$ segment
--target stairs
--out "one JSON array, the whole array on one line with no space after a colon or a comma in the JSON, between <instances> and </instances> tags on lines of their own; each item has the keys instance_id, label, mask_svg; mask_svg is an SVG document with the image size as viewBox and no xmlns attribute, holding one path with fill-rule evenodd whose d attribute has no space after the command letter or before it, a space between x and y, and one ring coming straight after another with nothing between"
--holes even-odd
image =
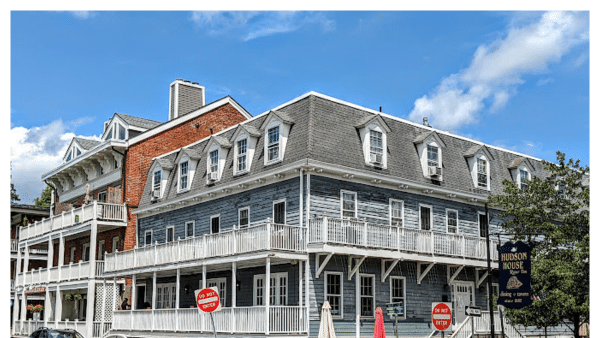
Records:
<instances>
[{"instance_id":1,"label":"stairs","mask_svg":"<svg viewBox=\"0 0 600 338\"><path fill-rule=\"evenodd\" d=\"M450 338L486 338L491 337L490 330L490 311L482 311L482 317L467 317L460 325ZM503 316L504 336L508 338L525 338L525 336L517 329ZM500 316L498 312L494 312L494 333L496 337L502 337L502 327L500 324Z\"/></svg>"}]
</instances>

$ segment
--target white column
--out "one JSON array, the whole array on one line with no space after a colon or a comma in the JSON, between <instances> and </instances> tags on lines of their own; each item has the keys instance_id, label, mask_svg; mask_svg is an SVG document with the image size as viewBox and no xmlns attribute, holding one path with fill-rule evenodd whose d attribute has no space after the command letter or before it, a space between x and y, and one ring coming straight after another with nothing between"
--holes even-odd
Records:
<instances>
[{"instance_id":1,"label":"white column","mask_svg":"<svg viewBox=\"0 0 600 338\"><path fill-rule=\"evenodd\" d=\"M53 268L54 249L54 245L51 236L48 236L48 254L47 258L48 278L50 278L50 272L49 270L52 266Z\"/></svg>"},{"instance_id":2,"label":"white column","mask_svg":"<svg viewBox=\"0 0 600 338\"><path fill-rule=\"evenodd\" d=\"M237 266L236 262L233 262L232 265L232 308L235 308L237 303Z\"/></svg>"},{"instance_id":3,"label":"white column","mask_svg":"<svg viewBox=\"0 0 600 338\"><path fill-rule=\"evenodd\" d=\"M304 298L306 306L306 326L308 329L310 314L310 302L309 291L310 269L310 255L307 255L307 258L304 265L305 265L305 281L304 279L305 287L305 293ZM308 222L308 217L307 220Z\"/></svg>"},{"instance_id":4,"label":"white column","mask_svg":"<svg viewBox=\"0 0 600 338\"><path fill-rule=\"evenodd\" d=\"M299 287L299 307L302 307L303 303L302 298L302 266L303 262L301 259L298 264L299 268L298 273L299 273L298 277L299 283L298 289Z\"/></svg>"},{"instance_id":5,"label":"white column","mask_svg":"<svg viewBox=\"0 0 600 338\"><path fill-rule=\"evenodd\" d=\"M21 321L25 321L26 317L26 313L27 299L24 289L23 288L21 299L21 317L20 315Z\"/></svg>"},{"instance_id":6,"label":"white column","mask_svg":"<svg viewBox=\"0 0 600 338\"><path fill-rule=\"evenodd\" d=\"M156 286L157 280L157 273L155 270L153 273L153 284L152 303L152 308L153 310L156 309L156 302L157 284Z\"/></svg>"},{"instance_id":7,"label":"white column","mask_svg":"<svg viewBox=\"0 0 600 338\"><path fill-rule=\"evenodd\" d=\"M19 311L19 297L17 292L15 291L14 295L13 308L13 318L12 325L13 331L15 331L17 326L16 327L18 321Z\"/></svg>"},{"instance_id":8,"label":"white column","mask_svg":"<svg viewBox=\"0 0 600 338\"><path fill-rule=\"evenodd\" d=\"M203 265L202 268L202 289L206 288L206 265Z\"/></svg>"},{"instance_id":9,"label":"white column","mask_svg":"<svg viewBox=\"0 0 600 338\"><path fill-rule=\"evenodd\" d=\"M59 271L58 272L58 280L60 281L62 278L62 273L61 271L64 264L65 243L65 238L61 235L63 234L61 232L59 239L59 243L58 262L58 267Z\"/></svg>"},{"instance_id":10,"label":"white column","mask_svg":"<svg viewBox=\"0 0 600 338\"><path fill-rule=\"evenodd\" d=\"M132 277L132 286L131 305L131 310L136 310L137 304L137 293L136 280L137 278L136 274L133 274Z\"/></svg>"},{"instance_id":11,"label":"white column","mask_svg":"<svg viewBox=\"0 0 600 338\"><path fill-rule=\"evenodd\" d=\"M28 271L29 267L29 251L30 251L28 246L26 245L24 249L25 251L24 267L23 268L24 276L25 278L25 273Z\"/></svg>"},{"instance_id":12,"label":"white column","mask_svg":"<svg viewBox=\"0 0 600 338\"><path fill-rule=\"evenodd\" d=\"M203 265L202 268L202 289L206 288L206 265ZM202 322L201 328L203 332L206 332L207 331L206 322L204 315L202 317L201 324ZM206 235L204 235L204 241L205 255L206 253Z\"/></svg>"},{"instance_id":13,"label":"white column","mask_svg":"<svg viewBox=\"0 0 600 338\"><path fill-rule=\"evenodd\" d=\"M355 303L356 325L356 338L360 338L360 309L361 311L360 304L360 279L358 271L355 274L355 290L356 288L355 297ZM350 256L348 259L352 259Z\"/></svg>"},{"instance_id":14,"label":"white column","mask_svg":"<svg viewBox=\"0 0 600 338\"><path fill-rule=\"evenodd\" d=\"M50 293L47 286L46 287L45 295L44 308L44 319L43 317L44 322L44 326L47 327L49 316L50 318L51 311L51 307L50 305L51 301L50 297Z\"/></svg>"},{"instance_id":15,"label":"white column","mask_svg":"<svg viewBox=\"0 0 600 338\"><path fill-rule=\"evenodd\" d=\"M55 311L55 322L61 321L62 317L62 294L58 285L57 286L56 292Z\"/></svg>"},{"instance_id":16,"label":"white column","mask_svg":"<svg viewBox=\"0 0 600 338\"><path fill-rule=\"evenodd\" d=\"M269 330L270 318L269 314L270 310L270 257L267 257L266 260L265 286L265 290L264 294L265 300L265 311L266 315L265 324L265 334L269 335Z\"/></svg>"},{"instance_id":17,"label":"white column","mask_svg":"<svg viewBox=\"0 0 600 338\"><path fill-rule=\"evenodd\" d=\"M177 268L176 283L176 301L175 308L178 309L180 308L180 268Z\"/></svg>"},{"instance_id":18,"label":"white column","mask_svg":"<svg viewBox=\"0 0 600 338\"><path fill-rule=\"evenodd\" d=\"M90 252L90 256L89 263L90 271L89 275L92 277L95 277L96 271L96 265L97 243L97 221L93 220L91 225L90 242L90 246L89 248Z\"/></svg>"},{"instance_id":19,"label":"white column","mask_svg":"<svg viewBox=\"0 0 600 338\"><path fill-rule=\"evenodd\" d=\"M16 282L18 274L21 273L22 260L21 247L20 249L17 245L17 260L15 278L15 285L17 285ZM23 279L21 285L23 285Z\"/></svg>"},{"instance_id":20,"label":"white column","mask_svg":"<svg viewBox=\"0 0 600 338\"><path fill-rule=\"evenodd\" d=\"M94 313L95 291L95 280L88 280L87 300L86 321L87 333L87 337L93 337Z\"/></svg>"}]
</instances>

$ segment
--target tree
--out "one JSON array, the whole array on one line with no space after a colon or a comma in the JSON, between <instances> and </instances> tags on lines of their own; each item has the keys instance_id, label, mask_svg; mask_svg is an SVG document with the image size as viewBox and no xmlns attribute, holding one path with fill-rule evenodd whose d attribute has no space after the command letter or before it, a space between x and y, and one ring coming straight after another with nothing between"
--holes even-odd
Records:
<instances>
[{"instance_id":1,"label":"tree","mask_svg":"<svg viewBox=\"0 0 600 338\"><path fill-rule=\"evenodd\" d=\"M557 152L557 164L543 161L545 172L549 174L546 178L534 177L526 189L519 189L515 183L506 179L503 183L505 193L489 197L490 204L503 210L499 216L505 221L502 225L506 232L513 235L513 240L526 240L532 245L531 260L531 289L533 297L533 305L519 310L507 310L507 316L515 323L543 328L556 325L562 321L569 326L575 337L579 338L579 329L582 323L589 323L589 167L580 165L580 161L571 159L566 163L564 153Z\"/></svg>"},{"instance_id":2,"label":"tree","mask_svg":"<svg viewBox=\"0 0 600 338\"><path fill-rule=\"evenodd\" d=\"M11 202L20 201L20 199L16 192L16 190L13 183L10 184L11 188Z\"/></svg>"},{"instance_id":3,"label":"tree","mask_svg":"<svg viewBox=\"0 0 600 338\"><path fill-rule=\"evenodd\" d=\"M40 197L34 199L34 203L36 206L45 207L50 207L51 205L51 188L50 186L46 186L46 187L42 192L42 193Z\"/></svg>"}]
</instances>

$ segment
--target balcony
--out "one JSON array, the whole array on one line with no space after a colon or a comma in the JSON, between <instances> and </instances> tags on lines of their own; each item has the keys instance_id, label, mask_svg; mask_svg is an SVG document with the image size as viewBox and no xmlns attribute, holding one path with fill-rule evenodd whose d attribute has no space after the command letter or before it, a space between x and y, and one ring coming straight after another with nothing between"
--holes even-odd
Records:
<instances>
[{"instance_id":1,"label":"balcony","mask_svg":"<svg viewBox=\"0 0 600 338\"><path fill-rule=\"evenodd\" d=\"M323 217L309 219L309 243L317 243L349 246L405 252L433 256L443 256L466 259L487 260L486 242L485 238L467 236L465 235L444 233L369 223L360 221ZM496 249L498 241L490 239L491 257L493 261L498 261L498 253Z\"/></svg>"},{"instance_id":2,"label":"balcony","mask_svg":"<svg viewBox=\"0 0 600 338\"><path fill-rule=\"evenodd\" d=\"M11 239L11 253L13 253L17 252L18 242L16 239Z\"/></svg>"},{"instance_id":3,"label":"balcony","mask_svg":"<svg viewBox=\"0 0 600 338\"><path fill-rule=\"evenodd\" d=\"M212 313L217 333L249 333L272 334L296 334L307 333L306 307L292 306L272 306L268 308L268 316L266 307L255 306L257 307L246 307L224 308L220 311ZM200 313L198 307L188 309L125 310L115 311L113 317L112 331L140 331L199 332L212 333L212 325L208 314Z\"/></svg>"},{"instance_id":4,"label":"balcony","mask_svg":"<svg viewBox=\"0 0 600 338\"><path fill-rule=\"evenodd\" d=\"M106 261L105 272L112 272L159 265L167 265L182 262L216 257L229 256L253 252L271 250L277 250L297 252L304 252L306 248L306 229L302 227L278 224L272 224L269 220L254 226L226 231L215 234L204 235L166 243L151 245L126 251L106 254L105 261Z\"/></svg>"},{"instance_id":5,"label":"balcony","mask_svg":"<svg viewBox=\"0 0 600 338\"><path fill-rule=\"evenodd\" d=\"M109 222L127 222L126 208L126 204L111 204L94 201L94 202L51 217L34 223L26 227L20 227L20 240L25 240L34 238L48 234L53 231L65 229L93 220Z\"/></svg>"},{"instance_id":6,"label":"balcony","mask_svg":"<svg viewBox=\"0 0 600 338\"><path fill-rule=\"evenodd\" d=\"M78 263L48 268L40 268L37 270L32 270L25 273L18 273L16 282L19 286L51 283L67 281L80 280L102 275L104 271L104 261L97 261L93 270L88 262L81 261Z\"/></svg>"}]
</instances>

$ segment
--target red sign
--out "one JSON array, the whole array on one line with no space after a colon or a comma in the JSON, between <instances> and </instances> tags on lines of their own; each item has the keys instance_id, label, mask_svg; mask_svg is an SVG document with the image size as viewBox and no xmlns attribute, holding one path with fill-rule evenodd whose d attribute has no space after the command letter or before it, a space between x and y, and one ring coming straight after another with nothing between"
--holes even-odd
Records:
<instances>
[{"instance_id":1,"label":"red sign","mask_svg":"<svg viewBox=\"0 0 600 338\"><path fill-rule=\"evenodd\" d=\"M204 312L212 312L220 309L220 299L218 293L218 287L213 287L211 288L207 288L200 290L195 290L196 297L196 301L198 308Z\"/></svg>"},{"instance_id":2,"label":"red sign","mask_svg":"<svg viewBox=\"0 0 600 338\"><path fill-rule=\"evenodd\" d=\"M452 323L452 312L450 303L432 303L432 323L435 328L440 331L444 331L449 329Z\"/></svg>"}]
</instances>

